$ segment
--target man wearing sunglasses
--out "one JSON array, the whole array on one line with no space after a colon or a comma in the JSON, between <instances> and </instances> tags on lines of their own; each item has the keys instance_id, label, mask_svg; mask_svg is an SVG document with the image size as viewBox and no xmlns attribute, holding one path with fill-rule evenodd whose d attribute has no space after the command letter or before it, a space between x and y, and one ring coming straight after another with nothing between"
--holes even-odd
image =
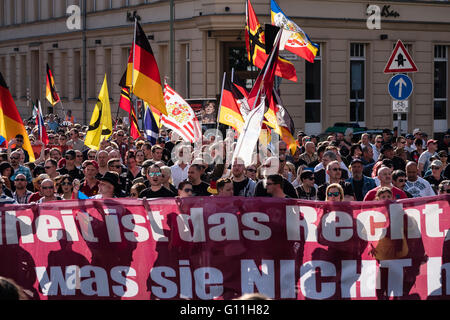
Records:
<instances>
[{"instance_id":1,"label":"man wearing sunglasses","mask_svg":"<svg viewBox=\"0 0 450 320\"><path fill-rule=\"evenodd\" d=\"M73 150L68 150L65 155L64 160L65 158L65 165L61 168L57 170L61 176L67 174L73 178L74 179L76 179L83 180L84 176L84 175L81 170L76 167L75 164L76 156L76 152Z\"/></svg>"},{"instance_id":2,"label":"man wearing sunglasses","mask_svg":"<svg viewBox=\"0 0 450 320\"><path fill-rule=\"evenodd\" d=\"M305 170L301 173L300 177L301 181L302 182L300 186L296 188L297 194L299 199L310 200L316 200L317 198L317 191L315 187L315 180L313 171Z\"/></svg>"},{"instance_id":3,"label":"man wearing sunglasses","mask_svg":"<svg viewBox=\"0 0 450 320\"><path fill-rule=\"evenodd\" d=\"M45 179L41 184L41 190L43 197L36 203L41 203L59 200L63 200L60 196L55 194L55 188L53 180L49 179Z\"/></svg>"},{"instance_id":4,"label":"man wearing sunglasses","mask_svg":"<svg viewBox=\"0 0 450 320\"><path fill-rule=\"evenodd\" d=\"M24 154L25 157L24 162L25 163L29 162L29 155L27 151L23 148L24 140L24 139L23 135L19 134L17 134L15 138L10 141L9 146L10 148L14 143L15 145L15 147L11 149L11 151L22 150Z\"/></svg>"},{"instance_id":5,"label":"man wearing sunglasses","mask_svg":"<svg viewBox=\"0 0 450 320\"><path fill-rule=\"evenodd\" d=\"M60 174L57 171L57 162L53 159L50 159L46 160L44 165L45 173L52 179L53 179Z\"/></svg>"},{"instance_id":6,"label":"man wearing sunglasses","mask_svg":"<svg viewBox=\"0 0 450 320\"><path fill-rule=\"evenodd\" d=\"M326 197L326 190L329 185L335 183L340 184L344 191L344 201L354 201L354 193L352 187L350 183L342 180L342 169L340 165L339 161L335 160L330 162L327 166L326 172L329 177L329 182L326 182L319 186L317 194L317 198L321 201L325 201Z\"/></svg>"},{"instance_id":7,"label":"man wearing sunglasses","mask_svg":"<svg viewBox=\"0 0 450 320\"><path fill-rule=\"evenodd\" d=\"M27 183L31 183L32 181L32 175L30 169L27 167L20 165L21 151L19 150L15 150L17 151L12 152L10 156L10 163L14 171L13 175L9 179L13 182L19 173L25 175Z\"/></svg>"},{"instance_id":8,"label":"man wearing sunglasses","mask_svg":"<svg viewBox=\"0 0 450 320\"><path fill-rule=\"evenodd\" d=\"M403 170L395 170L392 174L392 184L397 188L405 192L408 198L413 198L412 194L404 190L406 183L407 179L406 174Z\"/></svg>"},{"instance_id":9,"label":"man wearing sunglasses","mask_svg":"<svg viewBox=\"0 0 450 320\"><path fill-rule=\"evenodd\" d=\"M156 166L157 165L152 165L147 171L147 178L150 184L150 187L144 190L139 194L139 198L158 198L175 197L176 195L165 187L163 187L162 174L160 167Z\"/></svg>"},{"instance_id":10,"label":"man wearing sunglasses","mask_svg":"<svg viewBox=\"0 0 450 320\"><path fill-rule=\"evenodd\" d=\"M28 203L30 198L33 193L31 191L27 190L27 182L26 178L24 174L18 174L15 178L14 182L15 188L16 189L13 195L14 200L19 204L26 204Z\"/></svg>"}]
</instances>

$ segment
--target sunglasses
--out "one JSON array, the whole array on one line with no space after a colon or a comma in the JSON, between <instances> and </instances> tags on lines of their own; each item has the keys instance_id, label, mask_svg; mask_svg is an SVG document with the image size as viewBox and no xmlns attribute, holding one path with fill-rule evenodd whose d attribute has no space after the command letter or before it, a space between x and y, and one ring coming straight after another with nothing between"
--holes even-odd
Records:
<instances>
[{"instance_id":1,"label":"sunglasses","mask_svg":"<svg viewBox=\"0 0 450 320\"><path fill-rule=\"evenodd\" d=\"M66 160L74 160L74 158L69 157L65 157Z\"/></svg>"},{"instance_id":2,"label":"sunglasses","mask_svg":"<svg viewBox=\"0 0 450 320\"><path fill-rule=\"evenodd\" d=\"M43 168L47 169L51 169L53 167L51 166L46 166Z\"/></svg>"},{"instance_id":3,"label":"sunglasses","mask_svg":"<svg viewBox=\"0 0 450 320\"><path fill-rule=\"evenodd\" d=\"M122 134L120 134L116 136L122 137L125 135Z\"/></svg>"},{"instance_id":4,"label":"sunglasses","mask_svg":"<svg viewBox=\"0 0 450 320\"><path fill-rule=\"evenodd\" d=\"M335 171L339 171L342 169L338 168L333 168L330 170Z\"/></svg>"},{"instance_id":5,"label":"sunglasses","mask_svg":"<svg viewBox=\"0 0 450 320\"><path fill-rule=\"evenodd\" d=\"M277 184L275 183L271 183L267 182L266 185L268 186Z\"/></svg>"},{"instance_id":6,"label":"sunglasses","mask_svg":"<svg viewBox=\"0 0 450 320\"><path fill-rule=\"evenodd\" d=\"M11 159L17 160L21 159L18 157L11 157Z\"/></svg>"},{"instance_id":7,"label":"sunglasses","mask_svg":"<svg viewBox=\"0 0 450 320\"><path fill-rule=\"evenodd\" d=\"M26 181L26 179L18 178L20 179L15 179L15 181Z\"/></svg>"},{"instance_id":8,"label":"sunglasses","mask_svg":"<svg viewBox=\"0 0 450 320\"><path fill-rule=\"evenodd\" d=\"M435 170L439 170L441 168L437 167L433 167L430 169Z\"/></svg>"},{"instance_id":9,"label":"sunglasses","mask_svg":"<svg viewBox=\"0 0 450 320\"><path fill-rule=\"evenodd\" d=\"M40 187L44 190L54 189L54 187L52 186L48 186L50 187Z\"/></svg>"},{"instance_id":10,"label":"sunglasses","mask_svg":"<svg viewBox=\"0 0 450 320\"><path fill-rule=\"evenodd\" d=\"M78 157L83 157L83 155L78 155L75 157L80 158Z\"/></svg>"},{"instance_id":11,"label":"sunglasses","mask_svg":"<svg viewBox=\"0 0 450 320\"><path fill-rule=\"evenodd\" d=\"M406 179L398 179L398 182L402 182L400 183L406 182Z\"/></svg>"},{"instance_id":12,"label":"sunglasses","mask_svg":"<svg viewBox=\"0 0 450 320\"><path fill-rule=\"evenodd\" d=\"M336 197L340 196L340 192L329 192L327 193L328 197Z\"/></svg>"},{"instance_id":13,"label":"sunglasses","mask_svg":"<svg viewBox=\"0 0 450 320\"><path fill-rule=\"evenodd\" d=\"M315 177L310 177L306 178L306 179L314 181L315 179Z\"/></svg>"},{"instance_id":14,"label":"sunglasses","mask_svg":"<svg viewBox=\"0 0 450 320\"><path fill-rule=\"evenodd\" d=\"M151 177L159 176L163 175L159 172L152 172L154 173L149 173L150 178Z\"/></svg>"},{"instance_id":15,"label":"sunglasses","mask_svg":"<svg viewBox=\"0 0 450 320\"><path fill-rule=\"evenodd\" d=\"M187 193L192 192L193 192L193 189L188 188L183 190L183 191Z\"/></svg>"},{"instance_id":16,"label":"sunglasses","mask_svg":"<svg viewBox=\"0 0 450 320\"><path fill-rule=\"evenodd\" d=\"M382 141L376 141L376 143L382 143Z\"/></svg>"}]
</instances>

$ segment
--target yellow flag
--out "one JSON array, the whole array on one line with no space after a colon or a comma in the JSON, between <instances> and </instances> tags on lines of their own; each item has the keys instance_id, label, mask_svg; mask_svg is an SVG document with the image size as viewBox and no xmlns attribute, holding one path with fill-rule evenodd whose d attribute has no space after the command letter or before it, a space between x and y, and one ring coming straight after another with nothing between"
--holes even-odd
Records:
<instances>
[{"instance_id":1,"label":"yellow flag","mask_svg":"<svg viewBox=\"0 0 450 320\"><path fill-rule=\"evenodd\" d=\"M101 142L102 141L109 138L112 133L112 121L107 84L106 74L104 80L104 81L98 97L98 100L94 109L87 134L85 140L85 145L90 148L98 150Z\"/></svg>"}]
</instances>

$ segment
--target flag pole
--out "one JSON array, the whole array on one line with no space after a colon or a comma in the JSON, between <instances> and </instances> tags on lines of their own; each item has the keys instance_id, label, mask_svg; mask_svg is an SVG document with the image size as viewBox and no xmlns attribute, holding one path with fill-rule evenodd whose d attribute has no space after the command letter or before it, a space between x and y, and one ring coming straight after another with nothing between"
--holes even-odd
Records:
<instances>
[{"instance_id":1,"label":"flag pole","mask_svg":"<svg viewBox=\"0 0 450 320\"><path fill-rule=\"evenodd\" d=\"M224 86L225 81L226 77L226 72L224 72L222 84L221 95L217 117L217 124L216 131L220 130L219 129L219 123L221 108L223 96Z\"/></svg>"}]
</instances>

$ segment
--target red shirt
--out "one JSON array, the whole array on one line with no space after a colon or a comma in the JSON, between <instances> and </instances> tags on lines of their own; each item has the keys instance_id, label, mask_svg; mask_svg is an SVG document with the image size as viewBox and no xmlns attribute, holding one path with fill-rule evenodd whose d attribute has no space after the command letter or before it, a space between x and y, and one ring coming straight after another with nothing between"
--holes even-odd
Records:
<instances>
[{"instance_id":1,"label":"red shirt","mask_svg":"<svg viewBox=\"0 0 450 320\"><path fill-rule=\"evenodd\" d=\"M83 181L85 182L81 184L80 191L86 195L86 196L91 197L97 195L99 190L99 181L97 181L95 185L91 188L87 183L87 181Z\"/></svg>"},{"instance_id":2,"label":"red shirt","mask_svg":"<svg viewBox=\"0 0 450 320\"><path fill-rule=\"evenodd\" d=\"M408 198L405 192L402 190L393 186L392 185L391 190L393 195L393 199L396 200L400 199L404 199ZM366 195L363 200L364 201L371 201L375 199L376 193L381 186L375 188L370 190Z\"/></svg>"}]
</instances>

